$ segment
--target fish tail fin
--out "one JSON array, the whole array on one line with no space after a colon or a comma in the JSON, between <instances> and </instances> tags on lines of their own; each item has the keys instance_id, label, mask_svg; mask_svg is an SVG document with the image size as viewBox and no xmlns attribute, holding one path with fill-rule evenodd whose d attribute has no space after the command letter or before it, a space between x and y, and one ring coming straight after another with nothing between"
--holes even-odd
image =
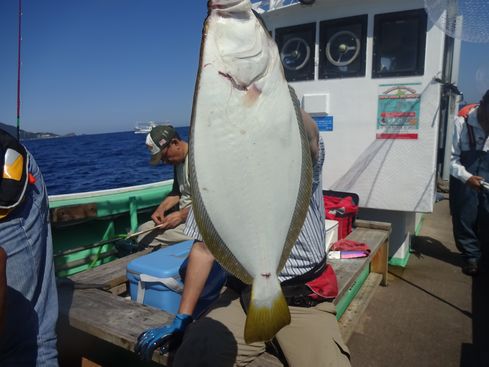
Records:
<instances>
[{"instance_id":1,"label":"fish tail fin","mask_svg":"<svg viewBox=\"0 0 489 367\"><path fill-rule=\"evenodd\" d=\"M278 280L275 274L267 276L257 276L253 282L244 333L245 343L250 344L254 342L271 340L281 328L289 324L291 319L288 306Z\"/></svg>"}]
</instances>

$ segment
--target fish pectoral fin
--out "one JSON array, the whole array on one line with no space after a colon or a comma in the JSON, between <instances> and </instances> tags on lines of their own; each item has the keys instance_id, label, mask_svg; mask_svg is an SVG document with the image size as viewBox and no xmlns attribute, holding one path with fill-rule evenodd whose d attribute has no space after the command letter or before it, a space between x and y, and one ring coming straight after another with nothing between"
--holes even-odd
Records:
<instances>
[{"instance_id":1,"label":"fish pectoral fin","mask_svg":"<svg viewBox=\"0 0 489 367\"><path fill-rule=\"evenodd\" d=\"M289 309L277 278L271 277L267 279L255 279L252 286L251 297L246 320L244 334L245 343L250 344L254 342L271 340L279 330L290 323L291 319Z\"/></svg>"}]
</instances>

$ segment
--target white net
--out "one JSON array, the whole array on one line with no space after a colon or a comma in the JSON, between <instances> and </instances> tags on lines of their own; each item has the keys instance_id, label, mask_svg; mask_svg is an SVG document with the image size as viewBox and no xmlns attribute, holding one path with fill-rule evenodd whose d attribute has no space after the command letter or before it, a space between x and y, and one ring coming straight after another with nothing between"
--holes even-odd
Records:
<instances>
[{"instance_id":1,"label":"white net","mask_svg":"<svg viewBox=\"0 0 489 367\"><path fill-rule=\"evenodd\" d=\"M464 41L482 43L489 42L489 0L424 0L427 13L432 22L450 36Z\"/></svg>"}]
</instances>

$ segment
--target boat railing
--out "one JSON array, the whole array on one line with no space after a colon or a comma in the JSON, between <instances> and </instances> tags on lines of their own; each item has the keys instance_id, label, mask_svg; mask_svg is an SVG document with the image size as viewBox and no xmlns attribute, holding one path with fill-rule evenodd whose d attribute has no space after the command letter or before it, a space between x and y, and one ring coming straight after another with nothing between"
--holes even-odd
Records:
<instances>
[{"instance_id":1,"label":"boat railing","mask_svg":"<svg viewBox=\"0 0 489 367\"><path fill-rule=\"evenodd\" d=\"M172 190L173 180L166 180L161 182L81 193L57 195L49 195L50 219L54 251L54 259L56 276L61 277L69 276L113 260L132 249L125 245L121 248L117 246L116 240L127 237L128 233L135 233L140 224L149 219L152 212Z\"/></svg>"},{"instance_id":2,"label":"boat railing","mask_svg":"<svg viewBox=\"0 0 489 367\"><path fill-rule=\"evenodd\" d=\"M66 194L49 195L49 200L51 207L59 203L64 204L64 201L69 200L82 200L86 199L93 200L93 198L111 196L109 195L117 194L140 191L151 188L157 188L170 185L174 182L170 179L152 183L124 187L108 189L85 192Z\"/></svg>"}]
</instances>

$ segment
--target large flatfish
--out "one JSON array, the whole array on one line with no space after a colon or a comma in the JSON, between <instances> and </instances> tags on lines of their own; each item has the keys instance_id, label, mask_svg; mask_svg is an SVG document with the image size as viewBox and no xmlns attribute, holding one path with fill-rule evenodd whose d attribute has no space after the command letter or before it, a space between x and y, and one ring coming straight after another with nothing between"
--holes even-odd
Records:
<instances>
[{"instance_id":1,"label":"large flatfish","mask_svg":"<svg viewBox=\"0 0 489 367\"><path fill-rule=\"evenodd\" d=\"M290 323L290 314L277 277L286 261L303 225L311 195L312 167L310 152L297 100L285 79L276 44L253 11L249 0L213 0L208 2L208 15L204 25L198 73L195 90L191 123L189 162L194 215L205 243L221 265L245 283L252 284L251 300L248 308L244 336L246 343L269 340L284 326Z\"/></svg>"}]
</instances>

